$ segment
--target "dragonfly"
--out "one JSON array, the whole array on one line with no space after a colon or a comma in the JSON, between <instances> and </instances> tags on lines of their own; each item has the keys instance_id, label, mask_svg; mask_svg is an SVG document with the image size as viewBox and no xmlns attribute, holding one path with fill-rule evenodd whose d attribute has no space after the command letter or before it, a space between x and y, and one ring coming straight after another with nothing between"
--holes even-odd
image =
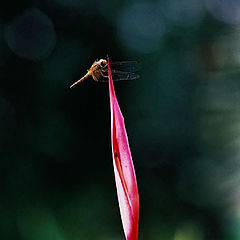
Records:
<instances>
[{"instance_id":1,"label":"dragonfly","mask_svg":"<svg viewBox=\"0 0 240 240\"><path fill-rule=\"evenodd\" d=\"M138 79L139 75L134 71L137 71L139 67L139 63L136 61L117 61L115 62L110 62L110 65L112 77L113 81L127 80L131 80ZM105 59L101 59L95 61L85 75L77 81L70 86L70 88L71 88L82 82L87 79L87 78L92 77L94 81L99 82L107 82L108 80L108 61Z\"/></svg>"}]
</instances>

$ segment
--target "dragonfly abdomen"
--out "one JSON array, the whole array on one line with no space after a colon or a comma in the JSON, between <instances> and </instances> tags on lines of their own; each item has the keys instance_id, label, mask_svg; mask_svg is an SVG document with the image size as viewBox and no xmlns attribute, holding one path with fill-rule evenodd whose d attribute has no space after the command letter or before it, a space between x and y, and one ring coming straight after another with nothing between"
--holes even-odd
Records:
<instances>
[{"instance_id":1,"label":"dragonfly abdomen","mask_svg":"<svg viewBox=\"0 0 240 240\"><path fill-rule=\"evenodd\" d=\"M91 74L89 70L83 77L70 86L70 88L71 88L78 84L86 79L90 76L91 76Z\"/></svg>"}]
</instances>

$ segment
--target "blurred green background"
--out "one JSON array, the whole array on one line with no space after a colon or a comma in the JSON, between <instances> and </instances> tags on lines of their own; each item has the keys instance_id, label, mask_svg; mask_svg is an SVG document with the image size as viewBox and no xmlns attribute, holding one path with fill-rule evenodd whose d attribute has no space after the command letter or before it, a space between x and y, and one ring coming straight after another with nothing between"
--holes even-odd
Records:
<instances>
[{"instance_id":1,"label":"blurred green background","mask_svg":"<svg viewBox=\"0 0 240 240\"><path fill-rule=\"evenodd\" d=\"M86 72L96 58L104 58L108 54L112 60L136 60L141 62L140 79L133 81L115 82L115 89L125 120L137 176L140 198L140 239L161 240L240 240L240 149L240 30L240 2L236 0L151 0L133 1L110 0L106 1L82 0L31 0L15 1L9 0L0 2L0 194L0 239L15 240L71 240L88 239L113 240L124 239L116 195L112 163L110 136L110 117L108 85L94 82L90 79L70 91L69 86Z\"/></svg>"}]
</instances>

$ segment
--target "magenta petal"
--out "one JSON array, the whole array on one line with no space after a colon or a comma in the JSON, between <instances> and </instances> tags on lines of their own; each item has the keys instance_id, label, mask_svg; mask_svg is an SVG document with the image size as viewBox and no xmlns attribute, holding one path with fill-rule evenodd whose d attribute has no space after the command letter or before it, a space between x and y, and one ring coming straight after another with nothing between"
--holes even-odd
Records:
<instances>
[{"instance_id":1,"label":"magenta petal","mask_svg":"<svg viewBox=\"0 0 240 240\"><path fill-rule=\"evenodd\" d=\"M126 131L123 117L120 109L118 103L115 93L111 74L111 70L109 64L109 58L108 61L109 90L110 97L111 117L112 146L113 160L115 178L118 198L122 222L125 235L127 240L138 240L138 229L139 207L139 198L136 178L130 150Z\"/></svg>"}]
</instances>

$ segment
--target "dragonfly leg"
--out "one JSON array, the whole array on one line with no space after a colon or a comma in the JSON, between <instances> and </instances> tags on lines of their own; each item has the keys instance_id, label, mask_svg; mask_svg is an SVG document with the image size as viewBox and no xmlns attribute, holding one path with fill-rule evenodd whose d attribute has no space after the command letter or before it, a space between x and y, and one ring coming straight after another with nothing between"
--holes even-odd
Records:
<instances>
[{"instance_id":1,"label":"dragonfly leg","mask_svg":"<svg viewBox=\"0 0 240 240\"><path fill-rule=\"evenodd\" d=\"M104 75L103 71L100 71L102 76L102 77L107 78L108 76L109 75Z\"/></svg>"},{"instance_id":2,"label":"dragonfly leg","mask_svg":"<svg viewBox=\"0 0 240 240\"><path fill-rule=\"evenodd\" d=\"M101 69L101 72L108 72L108 68L106 67L105 67Z\"/></svg>"}]
</instances>

